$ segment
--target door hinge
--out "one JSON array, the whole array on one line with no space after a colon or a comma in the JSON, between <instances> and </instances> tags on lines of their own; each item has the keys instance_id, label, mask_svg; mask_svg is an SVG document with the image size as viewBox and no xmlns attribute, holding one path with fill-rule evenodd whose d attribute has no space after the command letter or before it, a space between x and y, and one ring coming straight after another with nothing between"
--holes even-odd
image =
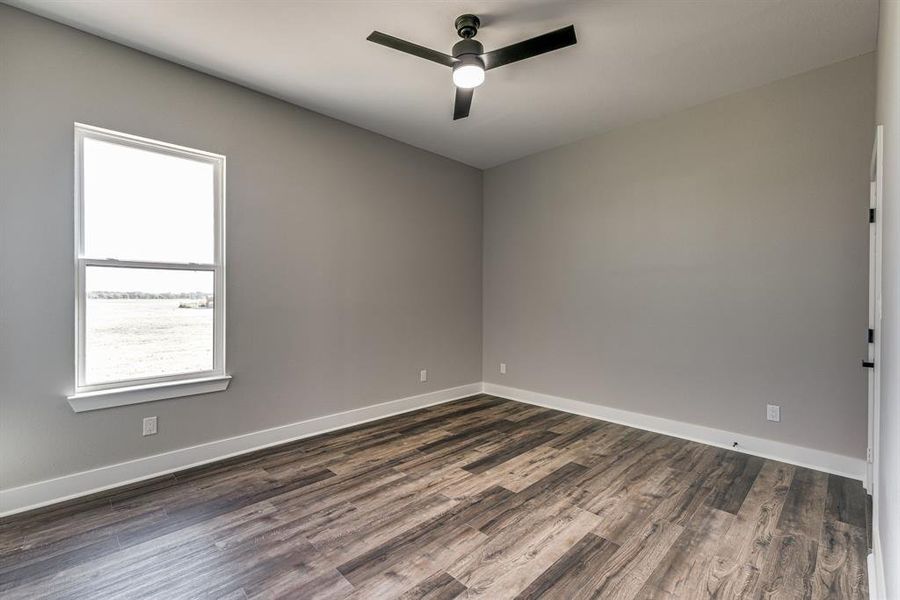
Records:
<instances>
[{"instance_id":1,"label":"door hinge","mask_svg":"<svg viewBox=\"0 0 900 600\"><path fill-rule=\"evenodd\" d=\"M868 334L868 343L874 343L874 329L870 328L867 330Z\"/></svg>"},{"instance_id":2,"label":"door hinge","mask_svg":"<svg viewBox=\"0 0 900 600\"><path fill-rule=\"evenodd\" d=\"M872 463L873 461L873 454L872 449L873 448L869 447L866 452L866 459L868 463Z\"/></svg>"},{"instance_id":3,"label":"door hinge","mask_svg":"<svg viewBox=\"0 0 900 600\"><path fill-rule=\"evenodd\" d=\"M876 221L876 209L874 208L869 208L869 223L875 223Z\"/></svg>"}]
</instances>

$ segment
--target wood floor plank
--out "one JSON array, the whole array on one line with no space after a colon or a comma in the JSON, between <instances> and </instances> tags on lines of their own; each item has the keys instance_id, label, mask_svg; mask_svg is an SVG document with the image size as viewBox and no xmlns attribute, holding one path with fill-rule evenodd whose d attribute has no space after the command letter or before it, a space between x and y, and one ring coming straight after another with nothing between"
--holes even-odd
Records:
<instances>
[{"instance_id":1,"label":"wood floor plank","mask_svg":"<svg viewBox=\"0 0 900 600\"><path fill-rule=\"evenodd\" d=\"M866 499L865 490L860 487L856 481L841 476L830 474L828 478L828 483L826 509L827 518L865 529L866 525Z\"/></svg>"},{"instance_id":2,"label":"wood floor plank","mask_svg":"<svg viewBox=\"0 0 900 600\"><path fill-rule=\"evenodd\" d=\"M569 449L572 444L589 437L602 433L610 424L603 422L594 421L585 417L577 417L551 427L549 431L559 434L559 436L547 444L550 446L559 449Z\"/></svg>"},{"instance_id":3,"label":"wood floor plank","mask_svg":"<svg viewBox=\"0 0 900 600\"><path fill-rule=\"evenodd\" d=\"M555 438L557 434L547 431L541 431L513 437L503 446L462 467L472 473L481 473L510 460L525 452L543 444Z\"/></svg>"},{"instance_id":4,"label":"wood floor plank","mask_svg":"<svg viewBox=\"0 0 900 600\"><path fill-rule=\"evenodd\" d=\"M657 565L669 551L671 547L682 532L684 528L663 521L648 524L639 532L618 549L613 555L595 570L588 572L580 591L571 596L572 600L589 599L631 600L641 591Z\"/></svg>"},{"instance_id":5,"label":"wood floor plank","mask_svg":"<svg viewBox=\"0 0 900 600\"><path fill-rule=\"evenodd\" d=\"M492 504L471 517L467 522L471 526L488 534L501 530L509 523L521 519L531 505L556 501L572 478L585 471L585 467L574 463L568 463L522 490Z\"/></svg>"},{"instance_id":6,"label":"wood floor plank","mask_svg":"<svg viewBox=\"0 0 900 600\"><path fill-rule=\"evenodd\" d=\"M20 587L23 582L32 584L24 589L52 590L57 597L88 598L102 598L128 595L139 596L141 588L158 585L163 579L170 590L180 580L188 580L204 571L204 565L220 564L221 552L215 547L214 540L219 536L227 536L240 529L252 527L257 516L274 513L274 506L262 502L151 539L141 544L111 552L86 557L52 570L47 570L31 580L20 576L16 581ZM0 586L0 593L6 594L7 590ZM105 577L98 577L98 573L104 573Z\"/></svg>"},{"instance_id":7,"label":"wood floor plank","mask_svg":"<svg viewBox=\"0 0 900 600\"><path fill-rule=\"evenodd\" d=\"M301 473L293 480L277 480L261 483L259 487L250 487L232 490L227 494L210 499L205 499L199 503L189 503L185 505L177 501L177 509L167 510L167 518L160 522L129 529L119 532L117 538L120 546L124 548L210 519L220 515L292 492L302 492L320 482L330 480L336 476L333 472L324 469Z\"/></svg>"},{"instance_id":8,"label":"wood floor plank","mask_svg":"<svg viewBox=\"0 0 900 600\"><path fill-rule=\"evenodd\" d=\"M601 524L594 530L597 534L621 545L648 522L666 521L678 525L683 525L701 505L707 501L711 491L678 471L663 467L648 474L644 480L621 489L618 494L608 497L604 504L593 503L592 512L601 516Z\"/></svg>"},{"instance_id":9,"label":"wood floor plank","mask_svg":"<svg viewBox=\"0 0 900 600\"><path fill-rule=\"evenodd\" d=\"M710 501L711 506L731 513L736 514L741 507L743 502L754 483L764 463L763 459L753 456L729 453L723 460L725 476L721 475L713 484L715 491Z\"/></svg>"},{"instance_id":10,"label":"wood floor plank","mask_svg":"<svg viewBox=\"0 0 900 600\"><path fill-rule=\"evenodd\" d=\"M404 478L405 475L389 467L358 472L327 478L313 484L273 496L270 501L280 509L292 511L297 517L320 511L324 508L345 502L366 494Z\"/></svg>"},{"instance_id":11,"label":"wood floor plank","mask_svg":"<svg viewBox=\"0 0 900 600\"><path fill-rule=\"evenodd\" d=\"M365 452L352 453L342 460L330 463L328 468L338 475L352 473L377 467L396 466L411 458L421 455L417 448L422 445L449 436L448 432L438 429L428 431L392 440L391 442L368 448Z\"/></svg>"},{"instance_id":12,"label":"wood floor plank","mask_svg":"<svg viewBox=\"0 0 900 600\"><path fill-rule=\"evenodd\" d=\"M813 594L818 551L818 540L795 533L780 533L771 541L769 558L762 569L760 577L760 594L767 599L790 600L788 599L807 600L812 599Z\"/></svg>"},{"instance_id":13,"label":"wood floor plank","mask_svg":"<svg viewBox=\"0 0 900 600\"><path fill-rule=\"evenodd\" d=\"M426 455L438 454L445 457L452 452L459 452L491 442L498 442L507 437L496 427L494 422L487 422L463 430L418 447L419 452Z\"/></svg>"},{"instance_id":14,"label":"wood floor plank","mask_svg":"<svg viewBox=\"0 0 900 600\"><path fill-rule=\"evenodd\" d=\"M517 403L508 414L505 418L508 420L517 422L525 420L538 414L548 414L550 410L544 407L527 404Z\"/></svg>"},{"instance_id":15,"label":"wood floor plank","mask_svg":"<svg viewBox=\"0 0 900 600\"><path fill-rule=\"evenodd\" d=\"M862 600L868 597L868 590L866 564L866 548L865 529L831 518L827 518L822 531L822 537L819 541L812 597L817 600L824 599L835 600L839 599Z\"/></svg>"},{"instance_id":16,"label":"wood floor plank","mask_svg":"<svg viewBox=\"0 0 900 600\"><path fill-rule=\"evenodd\" d=\"M809 540L817 541L822 528L828 490L828 484L829 476L824 473L797 466L778 523L778 528L781 532L803 536Z\"/></svg>"},{"instance_id":17,"label":"wood floor plank","mask_svg":"<svg viewBox=\"0 0 900 600\"><path fill-rule=\"evenodd\" d=\"M755 597L760 586L760 572L766 562L772 540L776 533L778 520L793 477L794 467L783 463L765 462L736 515L735 519L719 546L714 566L707 583L707 589L713 591L713 597L730 598Z\"/></svg>"},{"instance_id":18,"label":"wood floor plank","mask_svg":"<svg viewBox=\"0 0 900 600\"><path fill-rule=\"evenodd\" d=\"M709 473L713 465L719 461L724 454L722 449L713 447L690 441L685 441L681 448L672 457L668 466L673 469L690 473L702 474L704 478L709 479ZM707 481L705 485L713 486L715 481Z\"/></svg>"},{"instance_id":19,"label":"wood floor plank","mask_svg":"<svg viewBox=\"0 0 900 600\"><path fill-rule=\"evenodd\" d=\"M447 528L442 534L439 543L434 541L415 551L409 551L399 560L394 561L389 568L369 572L364 579L355 583L353 592L346 600L366 600L399 597L416 587L436 572L443 572L461 556L471 554L486 542L487 536L468 526Z\"/></svg>"},{"instance_id":20,"label":"wood floor plank","mask_svg":"<svg viewBox=\"0 0 900 600\"><path fill-rule=\"evenodd\" d=\"M567 452L546 446L538 446L522 453L507 461L485 471L474 474L454 488L454 494L467 494L476 493L495 485L500 485L509 490L515 492L521 491L550 474L571 461Z\"/></svg>"},{"instance_id":21,"label":"wood floor plank","mask_svg":"<svg viewBox=\"0 0 900 600\"><path fill-rule=\"evenodd\" d=\"M504 522L500 527L495 521L480 530L489 537L474 553L463 556L446 571L467 587L467 597L472 598L500 599L513 598L531 582L535 576L548 568L596 524L596 516L561 499L554 501L535 502L521 513L521 518Z\"/></svg>"},{"instance_id":22,"label":"wood floor plank","mask_svg":"<svg viewBox=\"0 0 900 600\"><path fill-rule=\"evenodd\" d=\"M594 467L599 463L608 464L616 459L617 453L623 452L629 445L642 443L648 439L646 432L606 422L604 427L591 430L566 445L565 449L575 457L575 462L588 467Z\"/></svg>"},{"instance_id":23,"label":"wood floor plank","mask_svg":"<svg viewBox=\"0 0 900 600\"><path fill-rule=\"evenodd\" d=\"M567 496L570 500L586 510L599 513L608 507L610 499L624 498L637 486L643 484L647 474L657 472L666 462L673 452L672 439L665 436L651 435L644 436L631 447L613 448L614 454L609 455L608 460L601 460L586 471L575 487L570 490Z\"/></svg>"},{"instance_id":24,"label":"wood floor plank","mask_svg":"<svg viewBox=\"0 0 900 600\"><path fill-rule=\"evenodd\" d=\"M470 521L511 497L512 493L499 486L495 486L481 494L458 503L445 513L418 525L384 543L341 564L336 568L354 585L362 582L383 570L390 569L393 565L431 545L441 543L441 538L450 532L467 526Z\"/></svg>"},{"instance_id":25,"label":"wood floor plank","mask_svg":"<svg viewBox=\"0 0 900 600\"><path fill-rule=\"evenodd\" d=\"M722 449L482 394L266 449L0 520L0 596L6 599L249 599L292 598L331 600L490 598L607 598L627 600L691 600L707 598L827 599L866 597L866 495L859 482Z\"/></svg>"},{"instance_id":26,"label":"wood floor plank","mask_svg":"<svg viewBox=\"0 0 900 600\"><path fill-rule=\"evenodd\" d=\"M466 592L467 588L454 578L445 572L438 572L409 590L399 597L400 600L451 600L458 597Z\"/></svg>"},{"instance_id":27,"label":"wood floor plank","mask_svg":"<svg viewBox=\"0 0 900 600\"><path fill-rule=\"evenodd\" d=\"M517 596L517 600L536 600L540 598L568 600L594 588L596 584L590 580L619 549L618 545L590 532L583 537Z\"/></svg>"},{"instance_id":28,"label":"wood floor plank","mask_svg":"<svg viewBox=\"0 0 900 600\"><path fill-rule=\"evenodd\" d=\"M292 570L278 574L255 584L247 589L241 588L248 600L267 600L273 598L307 598L319 600L343 600L353 592L354 588L336 569L330 569L312 578L306 579L300 577Z\"/></svg>"},{"instance_id":29,"label":"wood floor plank","mask_svg":"<svg viewBox=\"0 0 900 600\"><path fill-rule=\"evenodd\" d=\"M733 522L736 516L704 504L686 523L683 530L646 582L640 598L704 598L712 595L707 586L713 563L715 553Z\"/></svg>"},{"instance_id":30,"label":"wood floor plank","mask_svg":"<svg viewBox=\"0 0 900 600\"><path fill-rule=\"evenodd\" d=\"M307 538L323 553L326 558L336 564L340 564L374 548L398 536L422 523L443 515L458 503L438 494L424 496L417 501L402 506L364 511L359 515L354 515L349 519L345 519L315 533Z\"/></svg>"}]
</instances>

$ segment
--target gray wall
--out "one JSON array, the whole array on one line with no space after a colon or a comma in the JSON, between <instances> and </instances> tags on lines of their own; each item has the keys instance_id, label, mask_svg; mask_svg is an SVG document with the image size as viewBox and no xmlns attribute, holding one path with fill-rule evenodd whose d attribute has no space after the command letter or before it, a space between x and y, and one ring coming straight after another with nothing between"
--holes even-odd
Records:
<instances>
[{"instance_id":1,"label":"gray wall","mask_svg":"<svg viewBox=\"0 0 900 600\"><path fill-rule=\"evenodd\" d=\"M5 6L0 8L0 295L0 486L7 488L68 473L415 394L481 380L481 175L480 171ZM227 155L228 369L235 377L228 392L75 415L64 398L73 386L73 121L79 121ZM140 432L142 416L159 415L159 435L142 439ZM429 383L418 383L418 369L429 368Z\"/></svg>"},{"instance_id":2,"label":"gray wall","mask_svg":"<svg viewBox=\"0 0 900 600\"><path fill-rule=\"evenodd\" d=\"M867 301L868 172L874 116L874 56L870 54L667 116L529 157L485 172L484 275L484 377L486 381L747 434L857 457L864 456L866 441L866 378L858 362L864 354ZM782 405L782 423L766 424L765 403ZM506 376L497 372L500 361L508 364Z\"/></svg>"},{"instance_id":3,"label":"gray wall","mask_svg":"<svg viewBox=\"0 0 900 600\"><path fill-rule=\"evenodd\" d=\"M882 352L880 415L877 486L875 504L875 530L880 538L886 589L882 591L884 598L900 598L900 518L900 3L896 0L882 0L879 24L878 47L877 123L884 125L883 234L883 269L882 292L883 317L881 330Z\"/></svg>"}]
</instances>

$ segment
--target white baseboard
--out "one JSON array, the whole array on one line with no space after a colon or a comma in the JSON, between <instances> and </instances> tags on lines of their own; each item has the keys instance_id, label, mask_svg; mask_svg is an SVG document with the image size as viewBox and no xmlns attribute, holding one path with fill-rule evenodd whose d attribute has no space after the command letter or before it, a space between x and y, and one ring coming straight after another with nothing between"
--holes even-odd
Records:
<instances>
[{"instance_id":1,"label":"white baseboard","mask_svg":"<svg viewBox=\"0 0 900 600\"><path fill-rule=\"evenodd\" d=\"M607 421L724 448L731 449L753 455L861 480L865 478L866 464L864 459L856 458L703 426L604 406L586 402L485 382L484 393L522 402ZM734 442L738 443L738 447L733 447Z\"/></svg>"},{"instance_id":2,"label":"white baseboard","mask_svg":"<svg viewBox=\"0 0 900 600\"><path fill-rule=\"evenodd\" d=\"M246 453L296 440L481 393L483 385L479 382L377 404L220 440L81 472L0 491L0 517L63 501Z\"/></svg>"},{"instance_id":3,"label":"white baseboard","mask_svg":"<svg viewBox=\"0 0 900 600\"><path fill-rule=\"evenodd\" d=\"M865 478L865 460L688 423L485 382L478 382L387 402L193 446L0 491L0 517L71 499L257 450L458 399L483 392L509 399L599 419L784 462L861 480ZM731 447L736 440L738 448Z\"/></svg>"}]
</instances>

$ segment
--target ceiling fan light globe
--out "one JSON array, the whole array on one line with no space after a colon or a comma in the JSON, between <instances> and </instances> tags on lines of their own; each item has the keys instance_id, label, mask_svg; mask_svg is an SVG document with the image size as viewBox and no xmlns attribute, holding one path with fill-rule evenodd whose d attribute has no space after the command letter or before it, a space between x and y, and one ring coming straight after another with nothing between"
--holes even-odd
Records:
<instances>
[{"instance_id":1,"label":"ceiling fan light globe","mask_svg":"<svg viewBox=\"0 0 900 600\"><path fill-rule=\"evenodd\" d=\"M485 81L485 74L484 70L480 65L472 64L462 64L454 68L453 73L453 81L456 86L461 88L468 89L474 88L479 86Z\"/></svg>"}]
</instances>

